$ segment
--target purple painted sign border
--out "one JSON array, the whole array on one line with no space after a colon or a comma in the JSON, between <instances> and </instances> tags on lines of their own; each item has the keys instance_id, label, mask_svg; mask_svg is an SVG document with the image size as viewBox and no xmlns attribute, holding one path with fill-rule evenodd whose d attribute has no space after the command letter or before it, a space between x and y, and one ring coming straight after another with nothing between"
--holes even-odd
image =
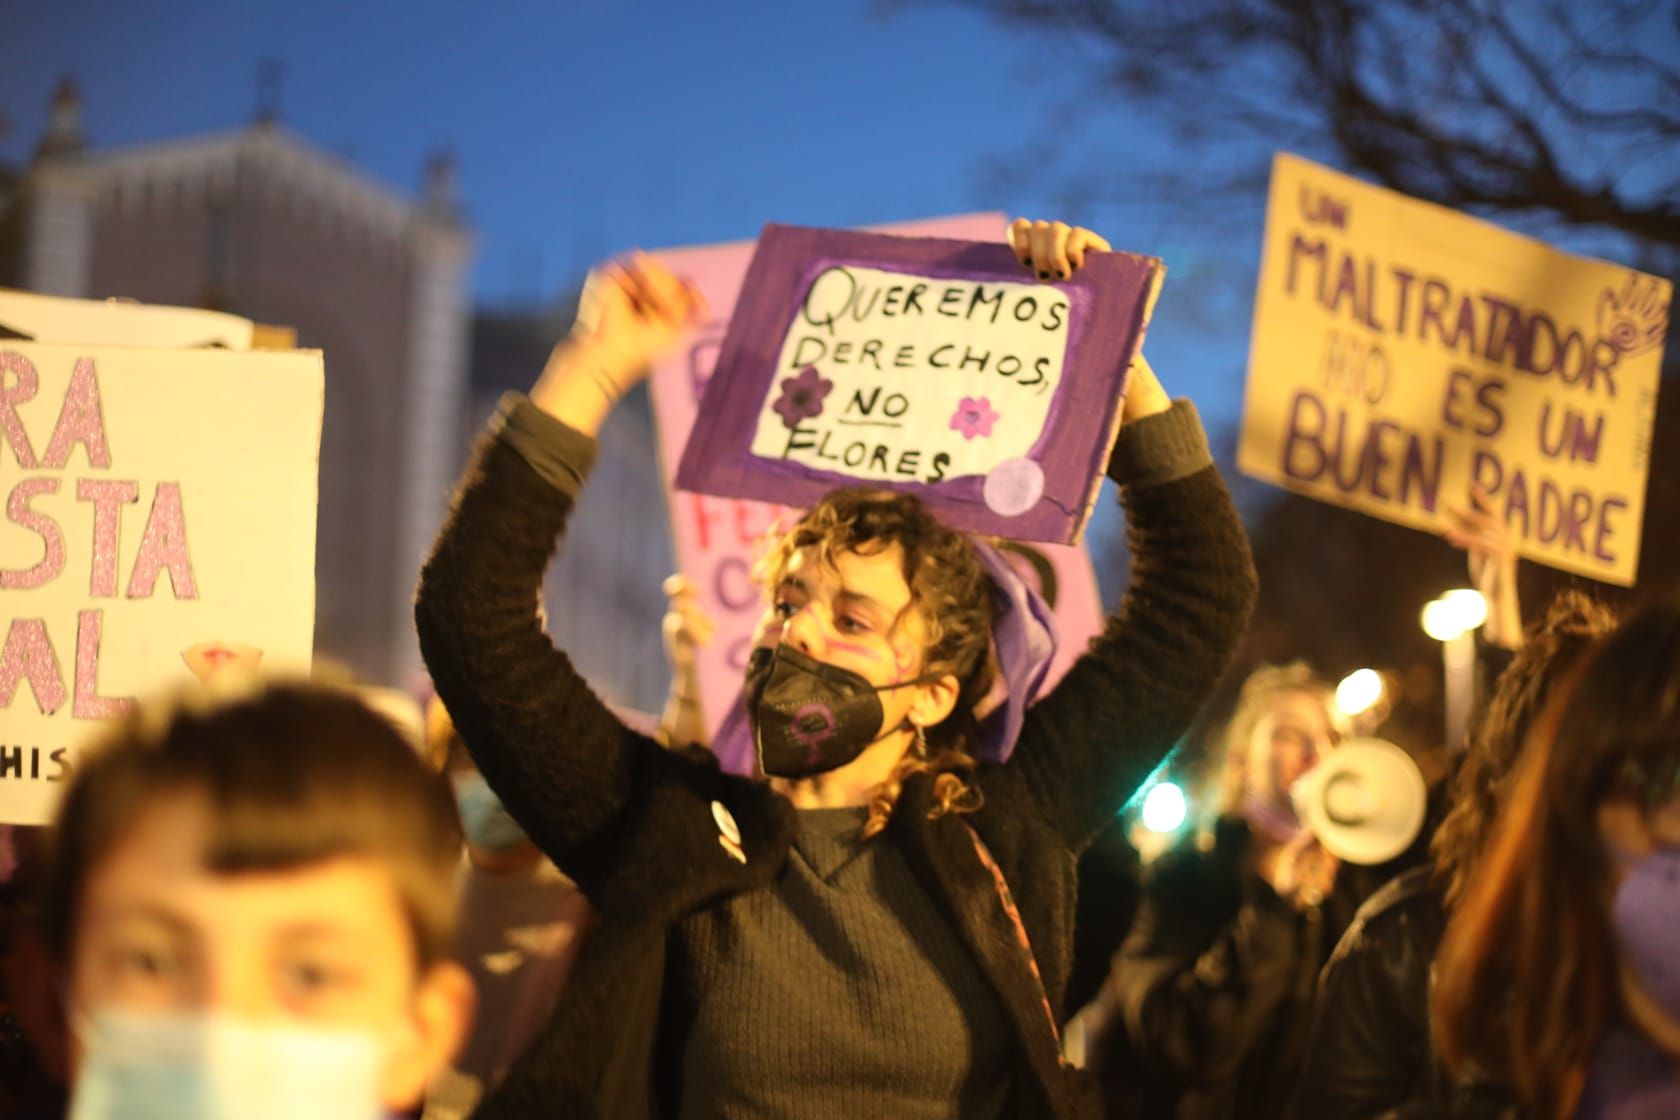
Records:
<instances>
[{"instance_id":1,"label":"purple painted sign border","mask_svg":"<svg viewBox=\"0 0 1680 1120\"><path fill-rule=\"evenodd\" d=\"M760 409L776 378L781 345L819 263L876 267L926 278L1018 283L1031 281L1009 248L1002 244L770 225L765 226L676 476L677 488L809 507L833 488L860 480L802 464L753 456L750 449ZM954 528L1010 538L1068 543L1078 541L1116 432L1125 371L1140 347L1161 265L1155 258L1113 253L1093 255L1072 279L1054 283L1069 295L1069 333L1062 377L1033 455L1044 472L1044 496L1022 516L1006 517L991 510L983 500L983 477L970 476L933 482L879 480L870 484L919 494Z\"/></svg>"}]
</instances>

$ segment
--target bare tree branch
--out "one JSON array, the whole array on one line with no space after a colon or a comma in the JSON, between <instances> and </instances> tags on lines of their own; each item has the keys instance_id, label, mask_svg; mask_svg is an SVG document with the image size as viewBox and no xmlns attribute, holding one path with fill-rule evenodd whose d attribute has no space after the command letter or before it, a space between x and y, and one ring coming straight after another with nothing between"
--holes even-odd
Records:
<instances>
[{"instance_id":1,"label":"bare tree branch","mask_svg":"<svg viewBox=\"0 0 1680 1120\"><path fill-rule=\"evenodd\" d=\"M1015 25L1064 37L1091 58L1095 80L1175 122L1186 140L1246 140L1257 163L1276 146L1319 147L1393 188L1451 206L1529 215L1562 225L1613 230L1642 242L1680 245L1680 200L1671 170L1680 162L1680 4L1655 0L1612 0L1592 6L1593 23L1580 5L1511 3L1506 0L1178 0L946 0Z\"/></svg>"}]
</instances>

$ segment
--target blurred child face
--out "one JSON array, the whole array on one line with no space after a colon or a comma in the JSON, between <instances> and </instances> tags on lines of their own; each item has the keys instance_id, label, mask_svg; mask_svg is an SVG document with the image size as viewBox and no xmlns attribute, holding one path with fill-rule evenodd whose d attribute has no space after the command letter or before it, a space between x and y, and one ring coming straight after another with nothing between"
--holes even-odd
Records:
<instances>
[{"instance_id":1,"label":"blurred child face","mask_svg":"<svg viewBox=\"0 0 1680 1120\"><path fill-rule=\"evenodd\" d=\"M293 869L216 874L202 864L211 821L202 795L178 792L157 799L87 877L79 903L70 962L70 1006L83 1019L105 1011L174 1014L210 1013L247 1023L362 1033L378 1039L385 1057L381 1085L385 1107L404 1108L418 1099L430 1077L448 1061L471 1015L471 985L457 965L443 964L417 975L413 936L389 872L376 858L348 854Z\"/></svg>"},{"instance_id":2,"label":"blurred child face","mask_svg":"<svg viewBox=\"0 0 1680 1120\"><path fill-rule=\"evenodd\" d=\"M1287 690L1272 697L1266 712L1255 725L1249 741L1246 759L1248 792L1253 796L1287 803L1290 788L1334 747L1341 736L1323 700L1312 692Z\"/></svg>"}]
</instances>

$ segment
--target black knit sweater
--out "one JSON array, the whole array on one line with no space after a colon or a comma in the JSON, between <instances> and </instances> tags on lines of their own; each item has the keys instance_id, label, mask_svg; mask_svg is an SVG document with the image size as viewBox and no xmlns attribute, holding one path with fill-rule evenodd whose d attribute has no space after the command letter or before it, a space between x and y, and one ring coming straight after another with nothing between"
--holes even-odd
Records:
<instances>
[{"instance_id":1,"label":"black knit sweater","mask_svg":"<svg viewBox=\"0 0 1680 1120\"><path fill-rule=\"evenodd\" d=\"M688 1030L681 1049L684 1116L717 1120L770 1116L839 1120L876 1115L913 1120L1001 1120L1009 1088L1005 1057L1012 1044L1004 1011L966 947L890 838L863 839L866 808L799 811L793 854L769 889L741 894L689 917L677 929L670 985L676 989L671 1027Z\"/></svg>"},{"instance_id":2,"label":"black knit sweater","mask_svg":"<svg viewBox=\"0 0 1680 1120\"><path fill-rule=\"evenodd\" d=\"M546 637L535 609L541 580L587 467L588 442L520 399L503 412L474 458L422 577L416 608L421 647L440 694L485 776L533 839L588 895L601 915L553 1019L477 1114L489 1117L679 1115L682 1083L655 1071L681 1068L670 1029L669 957L678 925L729 898L769 887L790 857L795 815L788 802L763 784L723 774L704 751L669 751L622 726ZM1252 607L1256 584L1244 534L1188 405L1183 404L1123 428L1111 465L1128 507L1134 575L1124 603L1056 688L1031 708L1011 760L978 772L985 805L976 813L930 819L932 784L920 775L906 781L886 833L997 994L1013 1039L1008 1056L1009 1116L1095 1116L1101 1107L1090 1079L1062 1063L1055 1031L1070 964L1076 856L1169 749L1217 681ZM1033 956L1024 949L976 837L1009 887ZM719 808L731 816L745 862L720 841ZM741 1029L777 1030L769 1021Z\"/></svg>"}]
</instances>

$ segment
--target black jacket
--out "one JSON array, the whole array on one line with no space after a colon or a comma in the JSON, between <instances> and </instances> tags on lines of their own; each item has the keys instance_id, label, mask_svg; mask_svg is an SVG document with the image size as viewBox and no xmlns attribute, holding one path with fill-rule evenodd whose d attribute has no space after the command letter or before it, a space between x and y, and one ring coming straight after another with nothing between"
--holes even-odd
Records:
<instances>
[{"instance_id":1,"label":"black jacket","mask_svg":"<svg viewBox=\"0 0 1680 1120\"><path fill-rule=\"evenodd\" d=\"M1093 1067L1108 1091L1111 1114L1191 1120L1284 1116L1305 1054L1319 972L1364 895L1370 893L1376 869L1344 867L1323 905L1301 912L1276 895L1251 866L1251 831L1239 817L1220 819L1210 848L1185 843L1164 854L1149 868L1137 919L1097 1000L1080 1014Z\"/></svg>"},{"instance_id":2,"label":"black jacket","mask_svg":"<svg viewBox=\"0 0 1680 1120\"><path fill-rule=\"evenodd\" d=\"M1437 1061L1431 1041L1430 1004L1433 963L1447 920L1441 896L1431 880L1433 868L1422 865L1390 881L1363 904L1325 967L1308 1053L1291 1111L1297 1120L1518 1120L1527 1115L1507 1090L1487 1082L1453 1081Z\"/></svg>"},{"instance_id":3,"label":"black jacket","mask_svg":"<svg viewBox=\"0 0 1680 1120\"><path fill-rule=\"evenodd\" d=\"M622 726L548 639L536 614L537 593L592 451L588 440L519 400L505 410L475 456L422 577L416 607L421 646L439 693L488 781L536 842L589 896L600 916L552 1020L477 1114L489 1117L648 1117L674 1114L679 1087L656 1071L673 1068L659 1029L668 938L679 918L734 895L768 887L788 856L796 819L788 802L764 784L722 774L703 750L669 751ZM1094 1085L1061 1062L1051 1015L1059 1020L1071 953L1076 855L1152 769L1217 681L1251 609L1256 586L1245 537L1187 404L1124 429L1110 470L1127 485L1134 576L1125 603L1056 689L1031 709L1010 763L981 768L982 810L928 820L932 791L926 779L907 780L887 833L970 948L1018 1036L1011 1116L1088 1116L1097 1113ZM1043 979L1040 984L965 823L983 840L1010 886ZM714 802L735 818L747 860L738 863L720 842ZM1197 448L1197 468L1182 477L1160 476L1162 462L1181 461L1188 442Z\"/></svg>"},{"instance_id":4,"label":"black jacket","mask_svg":"<svg viewBox=\"0 0 1680 1120\"><path fill-rule=\"evenodd\" d=\"M1361 907L1324 969L1314 1026L1295 1101L1294 1115L1313 1120L1336 1120L1375 1117L1407 1103L1440 1100L1441 1082L1430 1045L1429 992L1432 962L1446 922L1440 898L1431 881L1432 867L1414 867L1379 890Z\"/></svg>"}]
</instances>

